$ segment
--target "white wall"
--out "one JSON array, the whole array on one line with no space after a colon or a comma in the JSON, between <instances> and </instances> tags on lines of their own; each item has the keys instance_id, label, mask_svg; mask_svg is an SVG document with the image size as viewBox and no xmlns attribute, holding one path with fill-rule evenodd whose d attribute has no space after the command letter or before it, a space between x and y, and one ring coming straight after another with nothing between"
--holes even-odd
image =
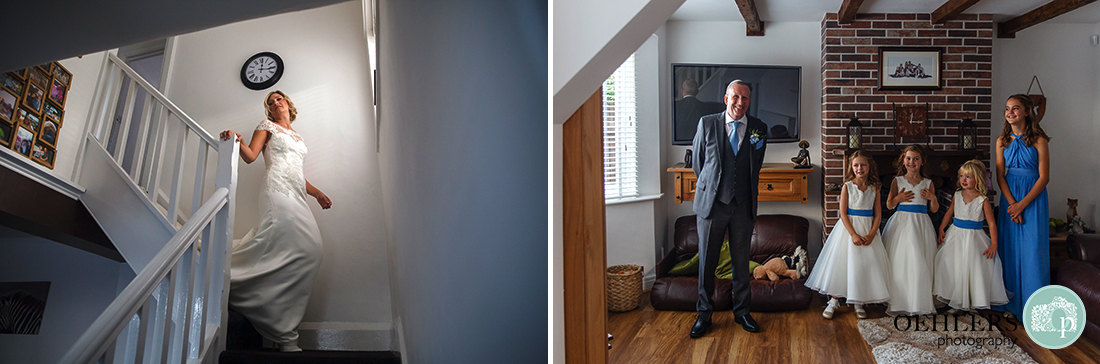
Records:
<instances>
[{"instance_id":1,"label":"white wall","mask_svg":"<svg viewBox=\"0 0 1100 364\"><path fill-rule=\"evenodd\" d=\"M300 112L293 126L310 148L305 163L305 175L308 181L328 195L334 204L330 210L321 210L311 198L307 198L319 226L324 247L324 257L302 325L302 346L366 350L389 350L392 319L386 248L385 214L382 206L379 165L377 160L368 57L364 35L361 3L354 1L326 7L237 23L179 36L171 68L171 81L166 95L213 135L227 129L237 130L248 140L256 126L265 118L263 105L266 94L276 89L287 92ZM264 170L264 162L261 158L251 165L242 163L240 168L235 235L239 238L259 223L258 190ZM240 67L249 56L262 51L276 52L283 60L287 71L272 89L256 91L245 88L239 78ZM335 343L314 343L315 330L336 330L361 340L334 347Z\"/></svg>"},{"instance_id":2,"label":"white wall","mask_svg":"<svg viewBox=\"0 0 1100 364\"><path fill-rule=\"evenodd\" d=\"M758 214L789 214L809 219L809 251L812 262L822 247L821 214L822 186L820 156L821 133L820 120L821 110L821 35L819 22L793 23L768 23L766 37L749 37L745 35L745 22L686 22L674 21L666 23L668 43L667 62L662 63L660 72L671 73L671 63L694 63L802 66L801 105L801 137L810 143L809 152L816 169L809 177L808 203L790 202L761 202L758 206ZM665 199L668 212L665 250L672 248L673 225L677 217L693 214L691 202L676 204L672 192L673 176L665 172L667 194ZM767 163L790 163L790 158L797 155L800 150L796 143L769 143L765 157ZM671 145L669 135L662 135L662 142L670 148L663 161L662 170L682 161L689 146ZM661 127L665 133L671 129L670 103L662 98ZM669 95L663 90L660 95ZM662 90L670 89L666 85Z\"/></svg>"},{"instance_id":3,"label":"white wall","mask_svg":"<svg viewBox=\"0 0 1100 364\"><path fill-rule=\"evenodd\" d=\"M85 125L99 75L106 52L100 52L59 61L60 64L73 74L69 91L64 108L63 119L57 142L57 152L53 171L55 175L72 181L76 158L79 150L80 141L84 134Z\"/></svg>"},{"instance_id":4,"label":"white wall","mask_svg":"<svg viewBox=\"0 0 1100 364\"><path fill-rule=\"evenodd\" d=\"M1050 160L1050 181L1047 186L1050 217L1065 219L1067 197L1079 199L1077 210L1089 226L1095 228L1100 220L1100 194L1092 183L1080 182L1100 180L1100 161L1096 157L1100 149L1096 142L1100 139L1100 110L1096 107L1100 92L1100 46L1091 45L1090 36L1099 32L1097 24L1063 24L1046 22L1017 33L1015 39L994 38L992 114L991 136L996 139L1001 133L1004 125L1003 104L1011 94L1026 93L1033 76L1039 76L1048 104L1044 118L1040 124L1051 138L1049 146ZM1031 94L1039 94L1038 86L1032 86Z\"/></svg>"},{"instance_id":5,"label":"white wall","mask_svg":"<svg viewBox=\"0 0 1100 364\"><path fill-rule=\"evenodd\" d=\"M130 271L127 265L78 249L0 226L0 245L4 245L4 253L0 255L0 282L51 281L39 335L22 335L6 334L0 335L0 363L53 363L58 361L119 293L120 278L127 284L134 274L120 276L120 272Z\"/></svg>"},{"instance_id":6,"label":"white wall","mask_svg":"<svg viewBox=\"0 0 1100 364\"><path fill-rule=\"evenodd\" d=\"M380 4L379 57L382 144L380 156L392 267L393 306L400 329L403 363L521 363L545 361L548 350L547 243L548 236L547 175L547 3L540 2L384 0Z\"/></svg>"}]
</instances>

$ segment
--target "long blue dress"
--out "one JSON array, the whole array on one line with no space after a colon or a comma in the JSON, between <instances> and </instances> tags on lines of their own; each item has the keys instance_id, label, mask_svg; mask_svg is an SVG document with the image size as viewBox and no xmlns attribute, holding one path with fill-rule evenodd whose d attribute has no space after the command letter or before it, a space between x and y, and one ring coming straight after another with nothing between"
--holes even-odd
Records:
<instances>
[{"instance_id":1,"label":"long blue dress","mask_svg":"<svg viewBox=\"0 0 1100 364\"><path fill-rule=\"evenodd\" d=\"M997 307L1006 309L1021 318L1024 304L1033 292L1040 288L1050 284L1049 233L1049 204L1046 188L1029 204L1024 209L1022 214L1024 225L1012 222L1007 210L1008 202L1002 193L997 220L999 241L998 252L1003 260L1005 289L1014 293L1007 305ZM1038 153L1036 147L1026 145L1021 135L1011 134L1015 138L1004 150L1005 168L1005 178L1012 196L1018 201L1028 194L1039 177L1038 164Z\"/></svg>"}]
</instances>

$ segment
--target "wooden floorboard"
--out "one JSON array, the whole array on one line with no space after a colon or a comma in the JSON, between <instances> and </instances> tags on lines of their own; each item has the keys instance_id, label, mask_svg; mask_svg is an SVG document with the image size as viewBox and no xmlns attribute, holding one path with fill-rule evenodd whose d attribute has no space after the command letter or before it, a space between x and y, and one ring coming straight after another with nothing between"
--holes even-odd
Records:
<instances>
[{"instance_id":1,"label":"wooden floorboard","mask_svg":"<svg viewBox=\"0 0 1100 364\"><path fill-rule=\"evenodd\" d=\"M690 339L688 334L695 319L695 312L669 311L657 311L651 307L647 291L643 296L641 307L633 311L608 314L608 327L613 337L610 353L610 364L662 363L703 363L712 364L756 362L781 363L875 363L870 346L864 341L857 328L858 319L851 307L843 306L837 310L833 320L826 320L820 316L825 304L824 299L814 299L809 308L800 311L771 313L752 313L753 317L763 327L763 332L754 334L746 332L734 322L732 312L714 312L712 328L704 338ZM1051 350L1040 347L1028 337L1021 324L1017 324L1014 331L1012 325L1003 322L998 325L1005 336L1015 339L1017 344L1039 363L1100 363L1100 348L1084 336L1068 348ZM870 305L867 310L870 319L886 317L884 305Z\"/></svg>"}]
</instances>

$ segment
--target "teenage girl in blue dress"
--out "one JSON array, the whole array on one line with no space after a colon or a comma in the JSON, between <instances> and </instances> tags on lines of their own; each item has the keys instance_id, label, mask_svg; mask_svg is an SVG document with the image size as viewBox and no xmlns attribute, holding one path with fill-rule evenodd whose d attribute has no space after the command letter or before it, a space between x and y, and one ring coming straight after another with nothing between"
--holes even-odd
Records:
<instances>
[{"instance_id":1,"label":"teenage girl in blue dress","mask_svg":"<svg viewBox=\"0 0 1100 364\"><path fill-rule=\"evenodd\" d=\"M1035 290L1050 284L1049 249L1049 207L1046 186L1049 180L1049 138L1032 115L1034 104L1028 95L1018 94L1008 97L1005 108L1005 122L1002 135L996 140L996 178L1002 194L998 211L997 226L1002 243L998 245L998 252L1004 261L1005 288L1014 294L1007 305L998 307L1018 316L1022 313L1023 305Z\"/></svg>"}]
</instances>

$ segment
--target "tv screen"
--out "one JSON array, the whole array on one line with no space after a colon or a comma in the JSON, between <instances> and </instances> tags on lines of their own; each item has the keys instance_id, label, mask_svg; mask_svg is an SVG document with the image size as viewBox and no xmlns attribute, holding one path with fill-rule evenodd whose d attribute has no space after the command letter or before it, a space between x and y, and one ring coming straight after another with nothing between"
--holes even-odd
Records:
<instances>
[{"instance_id":1,"label":"tv screen","mask_svg":"<svg viewBox=\"0 0 1100 364\"><path fill-rule=\"evenodd\" d=\"M795 142L800 140L800 102L801 66L718 65L704 64L673 64L673 126L672 135L674 145L691 145L700 117L725 111L724 96L726 88L731 81L739 79L749 84L751 89L749 110L747 114L758 118L768 125L768 142Z\"/></svg>"}]
</instances>

